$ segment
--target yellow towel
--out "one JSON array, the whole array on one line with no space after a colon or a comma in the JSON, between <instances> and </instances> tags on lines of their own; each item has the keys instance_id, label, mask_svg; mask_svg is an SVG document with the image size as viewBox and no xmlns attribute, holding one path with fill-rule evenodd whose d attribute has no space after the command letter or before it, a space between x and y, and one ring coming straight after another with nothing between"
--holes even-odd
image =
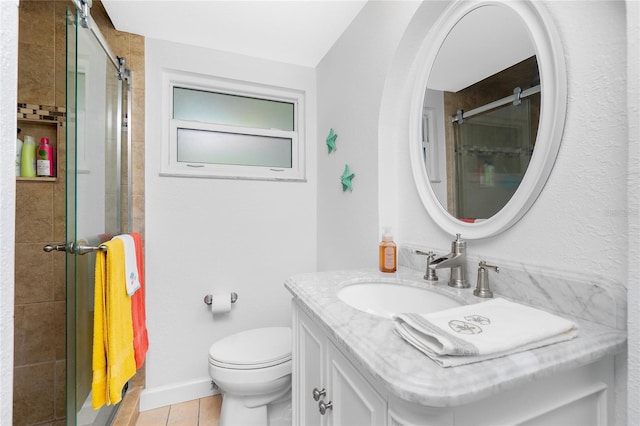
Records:
<instances>
[{"instance_id":1,"label":"yellow towel","mask_svg":"<svg viewBox=\"0 0 640 426\"><path fill-rule=\"evenodd\" d=\"M95 279L95 301L93 351L92 407L98 409L105 404L110 405L118 403L121 399L123 386L136 373L136 368L133 345L133 331L131 311L131 299L126 292L124 246L123 240L115 239L102 244L107 247L107 252L97 251L96 256Z\"/></svg>"}]
</instances>

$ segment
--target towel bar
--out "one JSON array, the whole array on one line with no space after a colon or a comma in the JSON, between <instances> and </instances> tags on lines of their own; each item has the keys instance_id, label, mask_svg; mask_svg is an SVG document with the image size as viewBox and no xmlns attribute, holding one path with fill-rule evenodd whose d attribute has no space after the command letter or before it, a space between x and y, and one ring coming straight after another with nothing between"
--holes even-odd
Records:
<instances>
[{"instance_id":1,"label":"towel bar","mask_svg":"<svg viewBox=\"0 0 640 426\"><path fill-rule=\"evenodd\" d=\"M74 252L80 255L83 255L92 252L101 251L106 252L108 247L104 245L92 246L87 245L83 244L77 244L74 248Z\"/></svg>"},{"instance_id":2,"label":"towel bar","mask_svg":"<svg viewBox=\"0 0 640 426\"><path fill-rule=\"evenodd\" d=\"M204 297L204 303L208 305L211 305L213 301L213 296L210 294L209 294ZM230 295L231 299L231 303L235 303L237 301L238 297L237 293L233 292L232 291Z\"/></svg>"}]
</instances>

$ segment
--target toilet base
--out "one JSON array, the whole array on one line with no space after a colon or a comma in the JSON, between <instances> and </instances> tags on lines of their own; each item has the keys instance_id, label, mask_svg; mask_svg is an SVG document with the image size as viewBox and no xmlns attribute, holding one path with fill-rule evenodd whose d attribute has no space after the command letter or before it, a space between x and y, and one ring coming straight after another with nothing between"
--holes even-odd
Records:
<instances>
[{"instance_id":1,"label":"toilet base","mask_svg":"<svg viewBox=\"0 0 640 426\"><path fill-rule=\"evenodd\" d=\"M268 416L268 426L292 426L292 405L291 390L290 392L278 401L272 403L267 406Z\"/></svg>"},{"instance_id":2,"label":"toilet base","mask_svg":"<svg viewBox=\"0 0 640 426\"><path fill-rule=\"evenodd\" d=\"M219 426L292 426L292 409L291 386L278 397L267 405L261 405L251 408L247 406L247 402L252 402L240 397L236 397L223 392L223 400L219 422Z\"/></svg>"},{"instance_id":3,"label":"toilet base","mask_svg":"<svg viewBox=\"0 0 640 426\"><path fill-rule=\"evenodd\" d=\"M220 415L219 426L264 426L268 424L267 409L267 405L258 406L254 408L249 408L245 406L243 400L232 396L223 394L223 402Z\"/></svg>"}]
</instances>

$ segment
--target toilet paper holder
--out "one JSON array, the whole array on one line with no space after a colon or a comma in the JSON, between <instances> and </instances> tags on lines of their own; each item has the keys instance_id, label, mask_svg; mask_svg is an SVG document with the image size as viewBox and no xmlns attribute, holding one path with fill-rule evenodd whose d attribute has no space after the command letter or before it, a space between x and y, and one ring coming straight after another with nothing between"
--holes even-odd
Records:
<instances>
[{"instance_id":1,"label":"toilet paper holder","mask_svg":"<svg viewBox=\"0 0 640 426\"><path fill-rule=\"evenodd\" d=\"M207 305L211 305L213 301L213 297L211 294L207 294L204 298L204 303ZM231 303L235 303L237 301L238 297L237 293L233 292L230 293Z\"/></svg>"}]
</instances>

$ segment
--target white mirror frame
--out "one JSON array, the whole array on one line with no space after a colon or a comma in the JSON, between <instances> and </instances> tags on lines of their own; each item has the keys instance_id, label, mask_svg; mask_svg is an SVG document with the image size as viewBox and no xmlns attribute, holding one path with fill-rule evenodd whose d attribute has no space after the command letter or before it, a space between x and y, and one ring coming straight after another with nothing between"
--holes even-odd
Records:
<instances>
[{"instance_id":1,"label":"white mirror frame","mask_svg":"<svg viewBox=\"0 0 640 426\"><path fill-rule=\"evenodd\" d=\"M452 235L459 233L466 239L477 239L490 237L505 231L522 218L540 194L551 172L560 146L565 121L567 97L567 78L561 41L552 20L542 6L531 1L494 1L473 0L469 1L454 1L438 20L425 38L418 52L415 64L417 70L423 70L414 83L410 105L409 136L411 164L415 182L421 199L428 213L441 228ZM464 16L475 9L488 5L497 5L512 9L524 22L534 44L540 73L541 92L541 109L538 133L533 155L521 184L507 204L491 218L477 223L466 223L450 215L437 198L431 186L423 160L421 141L423 102L430 74L439 50L450 31Z\"/></svg>"}]
</instances>

